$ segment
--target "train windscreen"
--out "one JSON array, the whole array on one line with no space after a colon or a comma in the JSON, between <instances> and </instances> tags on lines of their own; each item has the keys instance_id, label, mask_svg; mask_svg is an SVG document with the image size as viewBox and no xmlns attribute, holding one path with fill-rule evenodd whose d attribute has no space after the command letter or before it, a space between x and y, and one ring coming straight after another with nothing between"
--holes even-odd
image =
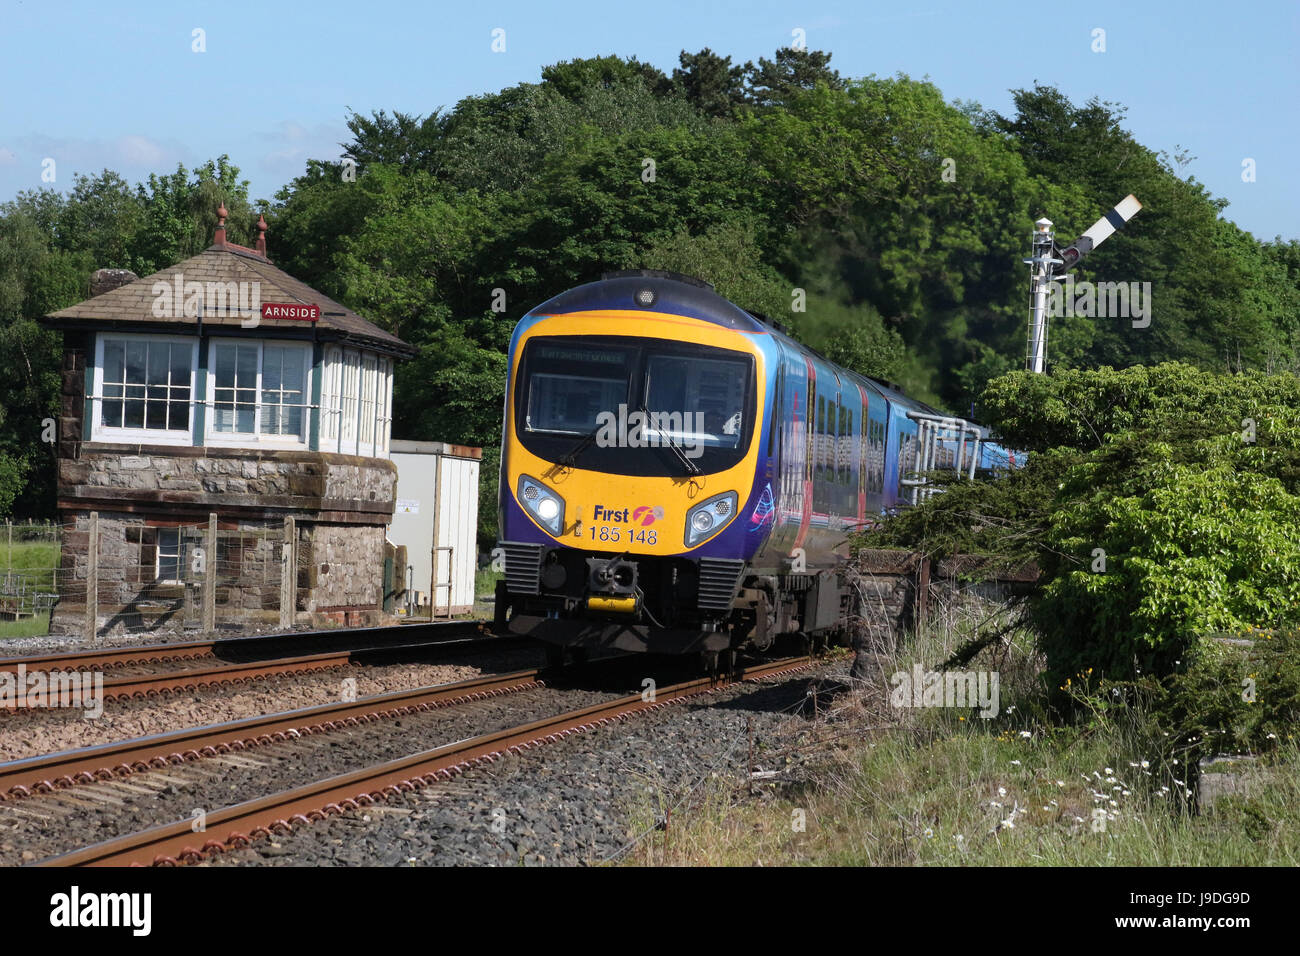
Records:
<instances>
[{"instance_id":1,"label":"train windscreen","mask_svg":"<svg viewBox=\"0 0 1300 956\"><path fill-rule=\"evenodd\" d=\"M644 338L587 337L580 339L541 336L530 341L523 352L515 398L518 438L531 452L552 462L579 463L584 469L634 475L674 475L695 470L714 472L733 466L744 456L754 429L753 358L746 353L695 344Z\"/></svg>"}]
</instances>

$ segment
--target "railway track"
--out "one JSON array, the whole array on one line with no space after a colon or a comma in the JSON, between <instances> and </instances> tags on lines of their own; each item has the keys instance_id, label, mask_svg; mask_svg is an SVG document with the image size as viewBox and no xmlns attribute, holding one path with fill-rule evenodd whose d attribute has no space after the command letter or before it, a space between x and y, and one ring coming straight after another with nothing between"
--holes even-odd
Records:
<instances>
[{"instance_id":1,"label":"railway track","mask_svg":"<svg viewBox=\"0 0 1300 956\"><path fill-rule=\"evenodd\" d=\"M811 667L813 659L800 657L753 665L727 682L700 678L661 688L651 699L637 693L500 730L496 730L216 810L206 816L205 833L196 834L189 819L156 826L44 860L41 865L70 866L158 865L196 862L210 854L224 852L325 817L379 802L390 796L427 786L506 755L542 745L742 682L774 677ZM536 680L536 672L522 672L508 677ZM77 777L65 774L74 784Z\"/></svg>"},{"instance_id":2,"label":"railway track","mask_svg":"<svg viewBox=\"0 0 1300 956\"><path fill-rule=\"evenodd\" d=\"M20 693L0 706L7 710L40 709L48 706L57 682L48 675L127 670L137 672L103 679L103 699L147 698L210 686L228 686L272 676L330 669L364 661L379 661L387 657L479 646L506 649L524 644L521 639L485 637L481 621L457 621L347 631L314 632L168 645L148 645L49 655L0 659L0 674L9 673L22 686L21 676L44 672L49 692L36 696ZM318 649L318 653L278 655L290 650Z\"/></svg>"},{"instance_id":3,"label":"railway track","mask_svg":"<svg viewBox=\"0 0 1300 956\"><path fill-rule=\"evenodd\" d=\"M161 769L207 757L249 751L260 746L365 723L542 686L538 670L531 669L325 705L121 741L0 764L0 803L41 793L52 793L99 781L118 780L138 772Z\"/></svg>"}]
</instances>

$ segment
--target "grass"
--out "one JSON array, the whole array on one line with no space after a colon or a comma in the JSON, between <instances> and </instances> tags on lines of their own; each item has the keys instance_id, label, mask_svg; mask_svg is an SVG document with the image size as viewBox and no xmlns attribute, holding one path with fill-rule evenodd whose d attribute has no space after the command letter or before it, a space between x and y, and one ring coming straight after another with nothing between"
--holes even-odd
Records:
<instances>
[{"instance_id":1,"label":"grass","mask_svg":"<svg viewBox=\"0 0 1300 956\"><path fill-rule=\"evenodd\" d=\"M626 862L647 865L1102 865L1215 866L1300 865L1300 753L1295 740L1286 741L1270 765L1232 768L1254 778L1249 794L1220 797L1198 814L1187 810L1178 773L1160 769L1139 750L1148 728L1118 725L1064 726L1052 723L1039 706L1038 661L1025 634L993 653L986 652L965 667L1000 671L1002 712L986 721L969 710L891 707L887 680L870 680L866 690L840 696L825 719L794 721L786 737L755 756L755 767L780 771L774 780L755 782L753 796L745 776L708 780L687 804L673 810L670 829L643 841ZM878 658L881 676L910 668L915 659L928 671L947 658L960 640L959 629L922 633L907 650ZM662 792L642 805L630 807L634 833L646 832L679 797Z\"/></svg>"},{"instance_id":2,"label":"grass","mask_svg":"<svg viewBox=\"0 0 1300 956\"><path fill-rule=\"evenodd\" d=\"M49 612L42 612L32 617L15 620L0 620L0 641L10 639L38 636L43 636L49 633Z\"/></svg>"},{"instance_id":3,"label":"grass","mask_svg":"<svg viewBox=\"0 0 1300 956\"><path fill-rule=\"evenodd\" d=\"M53 582L54 570L59 564L59 545L57 541L14 541L10 546L0 537L0 578L6 570L30 572L46 572L42 575L37 575L37 580Z\"/></svg>"},{"instance_id":4,"label":"grass","mask_svg":"<svg viewBox=\"0 0 1300 956\"><path fill-rule=\"evenodd\" d=\"M495 596L496 582L504 577L503 573L489 568L481 568L476 571L475 582L475 600Z\"/></svg>"},{"instance_id":5,"label":"grass","mask_svg":"<svg viewBox=\"0 0 1300 956\"><path fill-rule=\"evenodd\" d=\"M60 560L59 545L56 540L32 540L26 541L15 539L11 544L5 536L0 538L0 586L2 586L7 572L12 571L20 574L29 590L46 591L56 591L55 572ZM0 620L0 639L47 635L49 628L49 612L43 612L32 617L27 617L16 620ZM14 526L15 536L21 533L20 527Z\"/></svg>"}]
</instances>

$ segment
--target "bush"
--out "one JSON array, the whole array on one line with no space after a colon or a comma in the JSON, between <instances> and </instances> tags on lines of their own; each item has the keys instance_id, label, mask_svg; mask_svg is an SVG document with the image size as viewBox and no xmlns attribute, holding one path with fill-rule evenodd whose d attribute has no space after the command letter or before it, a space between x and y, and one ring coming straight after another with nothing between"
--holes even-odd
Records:
<instances>
[{"instance_id":1,"label":"bush","mask_svg":"<svg viewBox=\"0 0 1300 956\"><path fill-rule=\"evenodd\" d=\"M913 547L931 554L988 553L1014 564L1034 559L1043 573L1028 606L1047 660L1049 689L1082 672L1113 681L1183 673L1202 654L1206 635L1258 628L1291 628L1300 623L1300 383L1291 376L1220 375L1173 363L1151 368L1068 370L1041 377L1017 372L992 381L982 400L1008 445L1037 449L1024 469L998 482L959 483L891 522L866 541Z\"/></svg>"}]
</instances>

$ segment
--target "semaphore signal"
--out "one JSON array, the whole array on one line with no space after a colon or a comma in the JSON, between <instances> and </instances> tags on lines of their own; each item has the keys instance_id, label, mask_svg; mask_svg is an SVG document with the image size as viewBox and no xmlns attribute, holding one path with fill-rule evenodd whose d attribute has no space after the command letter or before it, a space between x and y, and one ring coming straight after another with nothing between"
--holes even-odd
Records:
<instances>
[{"instance_id":1,"label":"semaphore signal","mask_svg":"<svg viewBox=\"0 0 1300 956\"><path fill-rule=\"evenodd\" d=\"M1051 220L1044 217L1035 222L1031 257L1022 261L1031 266L1031 302L1026 367L1029 371L1040 374L1045 371L1047 335L1047 302L1052 281L1063 277L1094 249L1126 224L1143 207L1134 195L1129 194L1066 248L1061 249L1056 246Z\"/></svg>"}]
</instances>

